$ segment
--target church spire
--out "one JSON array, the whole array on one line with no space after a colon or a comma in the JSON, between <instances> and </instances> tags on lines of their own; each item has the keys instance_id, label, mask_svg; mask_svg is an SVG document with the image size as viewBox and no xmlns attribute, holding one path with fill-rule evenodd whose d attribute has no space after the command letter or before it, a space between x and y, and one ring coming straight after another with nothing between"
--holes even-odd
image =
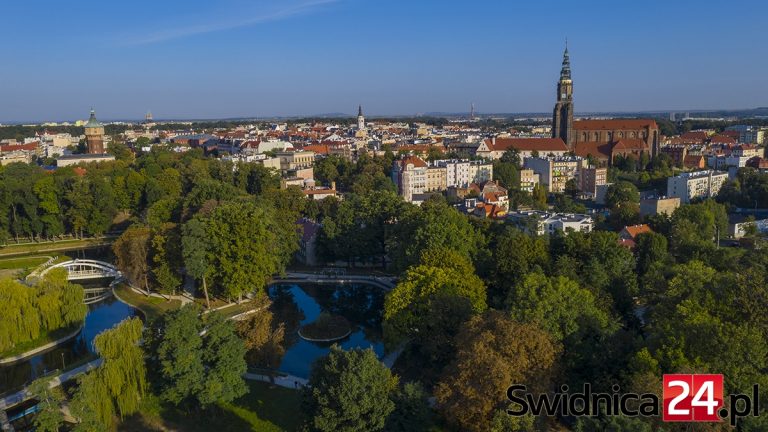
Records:
<instances>
[{"instance_id":1,"label":"church spire","mask_svg":"<svg viewBox=\"0 0 768 432\"><path fill-rule=\"evenodd\" d=\"M362 106L360 105L359 104L358 113L358 117L363 116L362 110Z\"/></svg>"},{"instance_id":2,"label":"church spire","mask_svg":"<svg viewBox=\"0 0 768 432\"><path fill-rule=\"evenodd\" d=\"M560 80L571 80L571 75L570 62L568 49L567 42L567 38L564 52L563 57Z\"/></svg>"}]
</instances>

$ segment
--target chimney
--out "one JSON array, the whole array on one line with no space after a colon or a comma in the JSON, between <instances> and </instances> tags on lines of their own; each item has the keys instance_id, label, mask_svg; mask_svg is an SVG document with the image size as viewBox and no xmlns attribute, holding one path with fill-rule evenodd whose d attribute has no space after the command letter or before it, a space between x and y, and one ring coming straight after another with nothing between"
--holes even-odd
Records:
<instances>
[{"instance_id":1,"label":"chimney","mask_svg":"<svg viewBox=\"0 0 768 432\"><path fill-rule=\"evenodd\" d=\"M336 183L337 182L333 181L331 183L331 189L335 191L336 189Z\"/></svg>"}]
</instances>

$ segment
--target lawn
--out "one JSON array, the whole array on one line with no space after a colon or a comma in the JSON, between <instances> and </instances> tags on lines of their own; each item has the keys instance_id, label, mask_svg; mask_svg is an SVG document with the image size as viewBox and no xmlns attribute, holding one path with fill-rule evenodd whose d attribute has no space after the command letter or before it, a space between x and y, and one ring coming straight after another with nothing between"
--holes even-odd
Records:
<instances>
[{"instance_id":1,"label":"lawn","mask_svg":"<svg viewBox=\"0 0 768 432\"><path fill-rule=\"evenodd\" d=\"M22 269L33 268L38 266L46 262L50 258L47 256L34 256L30 257L16 258L8 259L4 259L0 260L0 269Z\"/></svg>"},{"instance_id":2,"label":"lawn","mask_svg":"<svg viewBox=\"0 0 768 432\"><path fill-rule=\"evenodd\" d=\"M174 430L189 432L215 431L219 432L230 431L290 432L299 430L301 421L300 408L300 393L294 390L271 386L267 383L257 382L248 382L249 393L232 403L219 405L205 411L187 413L172 406L161 403L156 397L147 398L139 414L126 419L119 427L118 431L151 431Z\"/></svg>"},{"instance_id":3,"label":"lawn","mask_svg":"<svg viewBox=\"0 0 768 432\"><path fill-rule=\"evenodd\" d=\"M169 301L155 297L149 297L136 292L123 283L115 288L115 295L123 301L140 310L144 315L146 320L150 321L168 311L179 308L181 304L179 300L173 300Z\"/></svg>"}]
</instances>

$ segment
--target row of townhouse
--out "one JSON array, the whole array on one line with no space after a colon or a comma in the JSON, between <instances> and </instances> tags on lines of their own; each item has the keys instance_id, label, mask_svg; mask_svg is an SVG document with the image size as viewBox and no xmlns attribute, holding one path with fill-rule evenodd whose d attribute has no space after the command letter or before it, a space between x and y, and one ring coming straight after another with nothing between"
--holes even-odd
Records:
<instances>
[{"instance_id":1,"label":"row of townhouse","mask_svg":"<svg viewBox=\"0 0 768 432\"><path fill-rule=\"evenodd\" d=\"M391 177L397 188L400 195L408 202L421 202L423 195L447 190L450 187L466 188L472 183L481 184L493 179L493 165L489 162L461 160L439 160L430 164L417 156L408 156L393 162Z\"/></svg>"}]
</instances>

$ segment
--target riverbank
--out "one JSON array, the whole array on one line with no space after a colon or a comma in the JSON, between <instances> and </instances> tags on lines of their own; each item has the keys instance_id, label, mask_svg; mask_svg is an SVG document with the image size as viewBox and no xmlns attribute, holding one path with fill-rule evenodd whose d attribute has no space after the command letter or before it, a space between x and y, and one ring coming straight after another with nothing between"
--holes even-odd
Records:
<instances>
[{"instance_id":1,"label":"riverbank","mask_svg":"<svg viewBox=\"0 0 768 432\"><path fill-rule=\"evenodd\" d=\"M82 239L69 239L56 241L36 242L17 244L10 244L0 247L0 257L7 257L20 256L77 249L87 249L107 246L111 245L118 235L110 235L101 237Z\"/></svg>"},{"instance_id":2,"label":"riverbank","mask_svg":"<svg viewBox=\"0 0 768 432\"><path fill-rule=\"evenodd\" d=\"M2 354L5 357L0 358L0 366L11 365L18 362L51 349L77 336L83 330L83 323L73 330L72 328L58 329L48 333L34 340L20 344L12 350ZM37 345L45 341L50 341L39 346ZM35 345L35 348L28 348Z\"/></svg>"},{"instance_id":3,"label":"riverbank","mask_svg":"<svg viewBox=\"0 0 768 432\"><path fill-rule=\"evenodd\" d=\"M178 300L166 300L161 298L148 296L138 293L126 284L120 284L112 289L116 298L120 301L139 310L148 322L168 311L181 307L181 302Z\"/></svg>"}]
</instances>

